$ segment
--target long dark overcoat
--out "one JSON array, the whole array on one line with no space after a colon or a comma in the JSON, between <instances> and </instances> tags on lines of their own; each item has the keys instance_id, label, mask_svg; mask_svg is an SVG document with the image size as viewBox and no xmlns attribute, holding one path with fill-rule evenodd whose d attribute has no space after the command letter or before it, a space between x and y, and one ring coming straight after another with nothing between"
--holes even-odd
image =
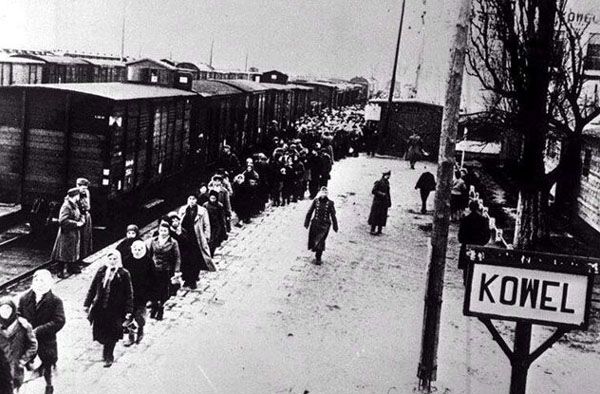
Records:
<instances>
[{"instance_id":1,"label":"long dark overcoat","mask_svg":"<svg viewBox=\"0 0 600 394\"><path fill-rule=\"evenodd\" d=\"M55 365L58 359L57 341L56 334L65 326L65 314L62 300L50 291L43 295L39 303L36 303L36 297L33 291L29 290L19 299L18 310L20 315L29 321L33 328L34 333L38 343L38 355L41 361L47 365Z\"/></svg>"},{"instance_id":2,"label":"long dark overcoat","mask_svg":"<svg viewBox=\"0 0 600 394\"><path fill-rule=\"evenodd\" d=\"M195 242L201 254L202 261L199 261L200 266L200 270L215 271L215 267L212 261L209 245L209 241L211 236L211 225L208 211L202 206L198 204L198 210L196 215L194 218L194 228L195 238L190 234L190 239ZM186 214L186 207L182 207L179 211L179 216L183 219Z\"/></svg>"},{"instance_id":3,"label":"long dark overcoat","mask_svg":"<svg viewBox=\"0 0 600 394\"><path fill-rule=\"evenodd\" d=\"M80 238L81 232L78 223L81 219L81 214L77 205L69 200L66 197L60 209L58 221L59 227L56 239L51 256L52 261L75 262L79 260L80 256Z\"/></svg>"},{"instance_id":4,"label":"long dark overcoat","mask_svg":"<svg viewBox=\"0 0 600 394\"><path fill-rule=\"evenodd\" d=\"M129 273L131 278L133 293L133 303L135 307L143 307L152 297L152 285L154 282L154 263L148 252L141 259L137 259L131 254L123 260L123 266Z\"/></svg>"},{"instance_id":5,"label":"long dark overcoat","mask_svg":"<svg viewBox=\"0 0 600 394\"><path fill-rule=\"evenodd\" d=\"M80 210L81 214L84 219L84 225L80 229L81 233L80 250L80 258L82 259L92 254L93 250L93 232L92 219L90 211L90 195L89 190L86 189L80 196L80 200L78 206Z\"/></svg>"},{"instance_id":6,"label":"long dark overcoat","mask_svg":"<svg viewBox=\"0 0 600 394\"><path fill-rule=\"evenodd\" d=\"M213 249L220 246L223 241L227 239L226 225L225 220L223 205L217 201L216 203L212 203L209 201L204 204L204 208L208 211L210 226L211 231L209 244Z\"/></svg>"},{"instance_id":7,"label":"long dark overcoat","mask_svg":"<svg viewBox=\"0 0 600 394\"><path fill-rule=\"evenodd\" d=\"M103 285L103 281L107 267L103 266L97 271L88 292L83 306L90 308L89 319L93 327L93 339L102 344L112 343L122 339L123 333L123 329L122 325L127 314L133 312L133 292L130 274L125 268L118 268L113 279L106 289Z\"/></svg>"},{"instance_id":8,"label":"long dark overcoat","mask_svg":"<svg viewBox=\"0 0 600 394\"><path fill-rule=\"evenodd\" d=\"M304 226L308 227L310 222L308 242L308 249L316 252L325 250L326 241L331 225L336 232L338 227L334 202L325 197L326 198L315 198L312 203L306 216Z\"/></svg>"},{"instance_id":9,"label":"long dark overcoat","mask_svg":"<svg viewBox=\"0 0 600 394\"><path fill-rule=\"evenodd\" d=\"M387 179L382 178L376 181L372 190L373 200L369 217L368 224L374 226L385 226L387 222L388 210L391 205L390 187Z\"/></svg>"}]
</instances>

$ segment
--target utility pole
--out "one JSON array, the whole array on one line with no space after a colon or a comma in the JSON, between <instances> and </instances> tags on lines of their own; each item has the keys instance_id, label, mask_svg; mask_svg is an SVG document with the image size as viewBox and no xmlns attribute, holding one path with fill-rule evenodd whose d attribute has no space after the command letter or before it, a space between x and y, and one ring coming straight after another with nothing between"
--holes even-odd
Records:
<instances>
[{"instance_id":1,"label":"utility pole","mask_svg":"<svg viewBox=\"0 0 600 394\"><path fill-rule=\"evenodd\" d=\"M437 177L437 184L434 203L435 207L431 240L431 252L427 276L420 360L418 368L419 388L431 392L431 382L437 379L437 357L444 278L446 253L450 220L449 201L455 163L455 148L466 51L471 10L471 0L460 0L460 10L450 57L439 151Z\"/></svg>"},{"instance_id":2,"label":"utility pole","mask_svg":"<svg viewBox=\"0 0 600 394\"><path fill-rule=\"evenodd\" d=\"M396 76L398 60L402 31L406 0L403 0L401 10L401 15L400 20L396 47L394 61L393 69L390 87L388 100L387 104L387 108L379 136L378 146L381 146L382 139L383 135L387 135L389 132L389 125L391 117L393 97L396 80Z\"/></svg>"},{"instance_id":3,"label":"utility pole","mask_svg":"<svg viewBox=\"0 0 600 394\"><path fill-rule=\"evenodd\" d=\"M211 42L210 55L209 62L209 66L212 67L213 57L214 40L214 37Z\"/></svg>"},{"instance_id":4,"label":"utility pole","mask_svg":"<svg viewBox=\"0 0 600 394\"><path fill-rule=\"evenodd\" d=\"M122 21L121 41L121 60L124 61L125 59L124 51L125 35L125 24L126 4L126 0L123 0L123 4Z\"/></svg>"},{"instance_id":5,"label":"utility pole","mask_svg":"<svg viewBox=\"0 0 600 394\"><path fill-rule=\"evenodd\" d=\"M248 70L248 51L246 51L245 60L245 67L244 71L247 72Z\"/></svg>"}]
</instances>

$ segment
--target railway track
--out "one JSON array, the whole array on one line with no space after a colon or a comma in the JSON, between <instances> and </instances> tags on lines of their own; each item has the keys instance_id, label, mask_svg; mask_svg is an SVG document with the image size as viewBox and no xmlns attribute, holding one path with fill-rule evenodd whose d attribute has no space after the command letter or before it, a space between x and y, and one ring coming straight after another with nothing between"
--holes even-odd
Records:
<instances>
[{"instance_id":1,"label":"railway track","mask_svg":"<svg viewBox=\"0 0 600 394\"><path fill-rule=\"evenodd\" d=\"M56 229L52 228L48 233L36 238L23 230L4 233L0 234L0 295L13 294L26 289L34 272L40 269L47 269L57 275L57 264L50 259ZM152 211L146 211L141 214L139 220L132 220L139 224L141 229L178 206L172 203L168 204L161 200L160 206L151 206ZM94 249L98 251L123 237L123 233L104 228L94 228Z\"/></svg>"}]
</instances>

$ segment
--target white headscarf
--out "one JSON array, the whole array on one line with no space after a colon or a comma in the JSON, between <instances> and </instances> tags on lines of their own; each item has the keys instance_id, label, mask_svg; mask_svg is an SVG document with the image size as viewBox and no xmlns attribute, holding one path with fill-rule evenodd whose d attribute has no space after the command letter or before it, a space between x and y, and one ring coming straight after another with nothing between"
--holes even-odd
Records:
<instances>
[{"instance_id":1,"label":"white headscarf","mask_svg":"<svg viewBox=\"0 0 600 394\"><path fill-rule=\"evenodd\" d=\"M105 263L106 269L103 281L103 287L107 287L110 283L114 277L118 269L122 267L122 261L120 251L114 250L107 254Z\"/></svg>"},{"instance_id":2,"label":"white headscarf","mask_svg":"<svg viewBox=\"0 0 600 394\"><path fill-rule=\"evenodd\" d=\"M43 269L35 272L33 278L31 285L31 289L34 293L36 297L36 302L40 301L44 294L48 293L51 289L54 283L51 273L47 270Z\"/></svg>"}]
</instances>

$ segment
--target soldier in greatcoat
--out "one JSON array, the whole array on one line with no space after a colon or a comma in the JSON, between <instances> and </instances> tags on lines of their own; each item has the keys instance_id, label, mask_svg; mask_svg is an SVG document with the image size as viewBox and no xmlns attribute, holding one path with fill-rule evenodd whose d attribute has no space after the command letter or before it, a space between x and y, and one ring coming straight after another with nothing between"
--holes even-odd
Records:
<instances>
[{"instance_id":1,"label":"soldier in greatcoat","mask_svg":"<svg viewBox=\"0 0 600 394\"><path fill-rule=\"evenodd\" d=\"M309 210L305 218L304 226L309 229L308 249L315 252L315 264L320 266L322 254L325 249L325 243L331 226L336 233L338 230L338 226L334 202L328 198L328 192L326 187L321 187L318 195L313 201Z\"/></svg>"},{"instance_id":2,"label":"soldier in greatcoat","mask_svg":"<svg viewBox=\"0 0 600 394\"><path fill-rule=\"evenodd\" d=\"M80 189L76 187L69 190L60 209L58 221L59 227L56 239L50 259L59 263L59 276L64 277L69 273L77 273L81 272L77 263L80 258L81 229L85 223L85 218L82 216L78 206L78 202L80 198Z\"/></svg>"},{"instance_id":3,"label":"soldier in greatcoat","mask_svg":"<svg viewBox=\"0 0 600 394\"><path fill-rule=\"evenodd\" d=\"M81 231L80 259L83 259L91 254L93 250L92 218L91 215L91 201L89 187L89 181L84 178L78 178L76 181L76 185L80 190L80 198L78 204L81 214L84 219L84 224Z\"/></svg>"},{"instance_id":4,"label":"soldier in greatcoat","mask_svg":"<svg viewBox=\"0 0 600 394\"><path fill-rule=\"evenodd\" d=\"M372 191L373 196L373 200L369 217L368 223L371 227L370 233L373 235L377 235L381 234L383 228L387 222L388 210L391 206L390 188L389 179L391 175L391 171L387 171L383 172L381 179L377 180L374 184Z\"/></svg>"},{"instance_id":5,"label":"soldier in greatcoat","mask_svg":"<svg viewBox=\"0 0 600 394\"><path fill-rule=\"evenodd\" d=\"M32 325L34 334L38 342L38 356L42 363L36 371L36 373L44 377L46 384L46 394L53 392L52 377L52 371L56 366L58 358L57 338L56 337L57 332L61 330L65 324L65 315L62 300L51 291L53 280L51 273L46 270L38 270L34 274L30 290L23 294L19 300L18 307L19 315L26 319Z\"/></svg>"}]
</instances>

